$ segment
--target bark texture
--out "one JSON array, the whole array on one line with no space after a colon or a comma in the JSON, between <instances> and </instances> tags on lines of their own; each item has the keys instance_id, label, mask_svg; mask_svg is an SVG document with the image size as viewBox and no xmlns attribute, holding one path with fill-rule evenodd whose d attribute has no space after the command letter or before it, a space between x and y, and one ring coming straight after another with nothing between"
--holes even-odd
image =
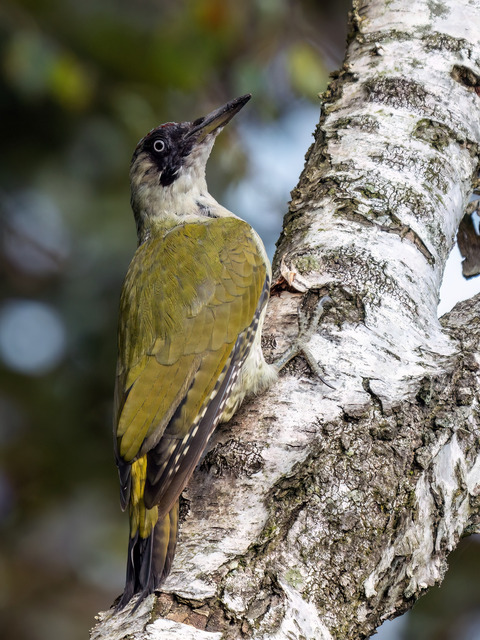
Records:
<instances>
[{"instance_id":1,"label":"bark texture","mask_svg":"<svg viewBox=\"0 0 480 640\"><path fill-rule=\"evenodd\" d=\"M447 557L461 536L480 531L479 357L480 297L460 304L439 323L435 314L444 265L477 179L480 136L480 2L421 0L356 0L351 19L351 31L345 63L322 97L322 115L287 215L274 266L277 279L264 333L265 351L277 356L297 330L297 306L310 313L319 297L328 292L334 302L309 343L335 389L329 389L312 376L304 361L298 357L269 392L245 405L232 421L215 432L208 452L185 493L179 547L172 573L159 597L151 596L134 612L102 613L91 637L96 640L109 638L307 640L368 638L383 620L405 611L428 588L442 579L447 567Z\"/></svg>"}]
</instances>

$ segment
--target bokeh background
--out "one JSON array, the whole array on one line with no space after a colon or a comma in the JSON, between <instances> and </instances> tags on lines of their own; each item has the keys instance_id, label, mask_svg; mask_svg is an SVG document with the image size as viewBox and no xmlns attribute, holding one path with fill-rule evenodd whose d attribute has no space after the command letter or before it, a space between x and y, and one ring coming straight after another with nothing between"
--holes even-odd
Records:
<instances>
[{"instance_id":1,"label":"bokeh background","mask_svg":"<svg viewBox=\"0 0 480 640\"><path fill-rule=\"evenodd\" d=\"M195 0L3 0L0 6L0 271L0 637L14 640L85 639L97 611L108 608L123 586L128 524L119 507L117 477L112 454L111 419L118 299L123 278L137 241L129 203L128 166L137 139L165 120L191 120L248 91L255 97L218 140L208 169L210 190L220 201L256 226L272 256L291 189L295 186L319 113L318 92L326 88L329 72L342 65L350 0ZM412 613L384 626L378 638L474 640L480 638L480 546L472 537L454 554L446 583L421 600ZM458 254L449 264L449 279L442 292L442 311L480 287L461 280Z\"/></svg>"}]
</instances>

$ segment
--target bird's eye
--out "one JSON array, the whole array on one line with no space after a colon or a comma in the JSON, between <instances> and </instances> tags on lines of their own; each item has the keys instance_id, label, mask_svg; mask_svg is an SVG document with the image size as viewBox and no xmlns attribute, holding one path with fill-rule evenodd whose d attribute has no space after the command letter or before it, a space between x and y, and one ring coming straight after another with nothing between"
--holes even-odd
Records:
<instances>
[{"instance_id":1,"label":"bird's eye","mask_svg":"<svg viewBox=\"0 0 480 640\"><path fill-rule=\"evenodd\" d=\"M166 145L164 141L159 139L158 139L154 141L153 147L154 151L158 153L162 153L165 149Z\"/></svg>"}]
</instances>

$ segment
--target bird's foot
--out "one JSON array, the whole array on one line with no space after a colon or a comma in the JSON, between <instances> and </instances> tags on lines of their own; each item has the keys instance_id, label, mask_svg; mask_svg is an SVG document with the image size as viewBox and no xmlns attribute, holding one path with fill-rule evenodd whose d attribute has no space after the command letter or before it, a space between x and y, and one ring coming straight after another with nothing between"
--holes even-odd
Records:
<instances>
[{"instance_id":1,"label":"bird's foot","mask_svg":"<svg viewBox=\"0 0 480 640\"><path fill-rule=\"evenodd\" d=\"M307 345L313 335L316 331L321 318L325 310L326 305L334 304L329 295L324 295L317 303L313 313L309 313L300 306L298 312L299 331L296 339L290 346L273 364L276 368L278 372L285 367L288 362L298 355L302 355L304 357L312 371L325 385L333 389L336 388L324 379L322 371Z\"/></svg>"}]
</instances>

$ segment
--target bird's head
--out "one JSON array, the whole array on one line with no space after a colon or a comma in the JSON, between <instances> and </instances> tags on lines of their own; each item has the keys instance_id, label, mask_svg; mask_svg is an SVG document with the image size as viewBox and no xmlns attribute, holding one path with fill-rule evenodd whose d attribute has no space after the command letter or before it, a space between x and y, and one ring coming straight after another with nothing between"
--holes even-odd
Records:
<instances>
[{"instance_id":1,"label":"bird's head","mask_svg":"<svg viewBox=\"0 0 480 640\"><path fill-rule=\"evenodd\" d=\"M194 212L199 198L208 193L205 177L205 167L216 137L223 128L240 109L247 103L252 95L248 94L228 103L207 115L192 122L166 123L150 131L138 144L133 155L130 170L131 192L131 202L137 224L137 228L140 238L145 236L152 224L164 222L168 225L178 223L180 216L184 219Z\"/></svg>"}]
</instances>

